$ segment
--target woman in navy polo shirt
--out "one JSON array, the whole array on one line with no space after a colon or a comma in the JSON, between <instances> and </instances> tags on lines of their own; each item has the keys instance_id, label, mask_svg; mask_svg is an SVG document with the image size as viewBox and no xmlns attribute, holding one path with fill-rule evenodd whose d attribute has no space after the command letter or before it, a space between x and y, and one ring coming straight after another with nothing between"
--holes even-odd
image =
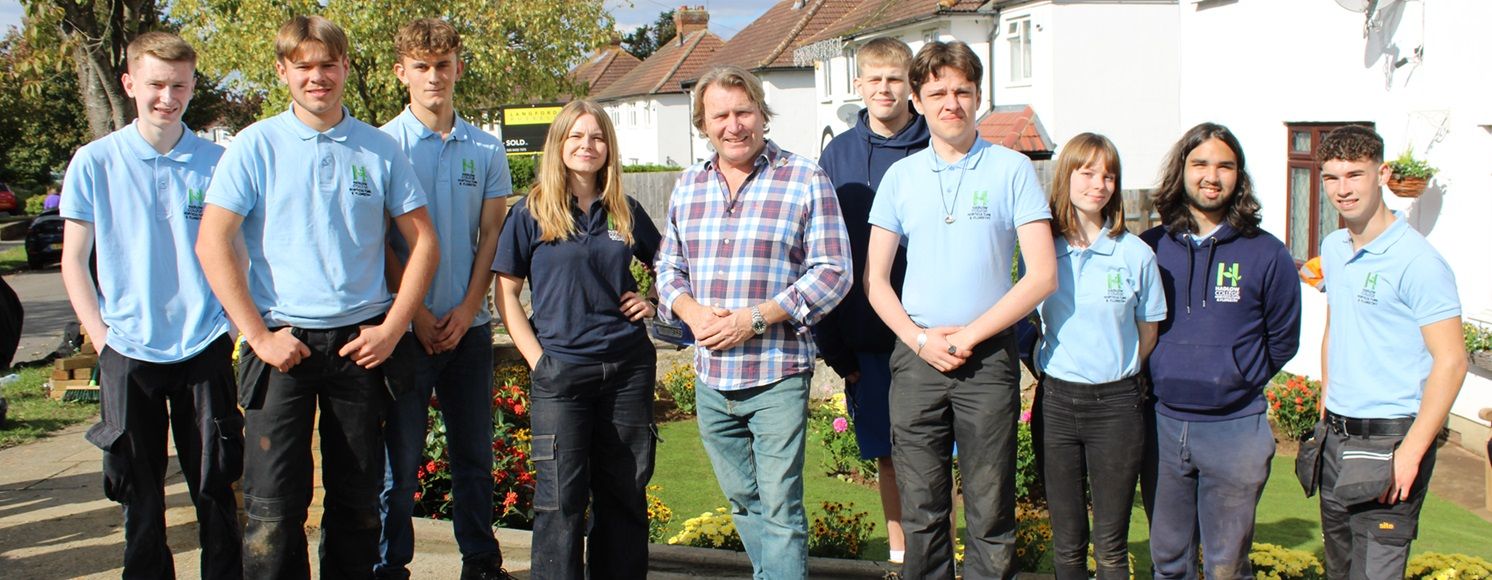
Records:
<instances>
[{"instance_id":1,"label":"woman in navy polo shirt","mask_svg":"<svg viewBox=\"0 0 1492 580\"><path fill-rule=\"evenodd\" d=\"M591 578L640 578L646 576L648 524L645 490L653 472L655 450L652 409L656 354L641 319L655 315L655 308L639 294L629 268L634 258L651 265L661 236L640 204L623 194L615 131L606 112L592 101L578 100L565 106L550 126L536 183L527 197L513 205L501 236L493 268L498 275L498 310L511 338L531 368L532 456L537 470L532 567L534 579L581 579L589 569ZM526 278L532 294L531 320L518 299ZM590 510L589 557L582 566L587 506Z\"/></svg>"},{"instance_id":2,"label":"woman in navy polo shirt","mask_svg":"<svg viewBox=\"0 0 1492 580\"><path fill-rule=\"evenodd\" d=\"M1093 508L1092 538L1099 579L1128 578L1127 539L1130 509L1143 456L1143 389L1139 375L1143 362L1156 343L1158 322L1166 317L1166 305L1153 252L1143 241L1125 231L1118 150L1101 135L1084 132L1062 147L1049 193L1060 287L1039 307L1044 326L1043 344L1036 357L1042 373L1037 399L1034 429L1053 531L1055 573L1058 579L1087 578L1086 558L1089 533L1085 481L1091 489Z\"/></svg>"}]
</instances>

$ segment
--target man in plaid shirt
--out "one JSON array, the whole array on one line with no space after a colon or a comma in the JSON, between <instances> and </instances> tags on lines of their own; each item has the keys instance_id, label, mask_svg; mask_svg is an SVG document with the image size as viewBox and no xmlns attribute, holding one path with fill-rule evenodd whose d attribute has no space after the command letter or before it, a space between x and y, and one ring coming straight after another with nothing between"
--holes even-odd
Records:
<instances>
[{"instance_id":1,"label":"man in plaid shirt","mask_svg":"<svg viewBox=\"0 0 1492 580\"><path fill-rule=\"evenodd\" d=\"M672 192L664 241L658 255L658 286L663 309L687 323L696 338L697 410L701 436L757 577L806 578L807 549L802 477L808 393L815 352L809 328L837 305L851 287L850 245L832 184L815 162L783 150L764 137L770 115L759 80L740 67L717 67L704 74L694 89L693 125L710 139L717 156L685 171Z\"/></svg>"}]
</instances>

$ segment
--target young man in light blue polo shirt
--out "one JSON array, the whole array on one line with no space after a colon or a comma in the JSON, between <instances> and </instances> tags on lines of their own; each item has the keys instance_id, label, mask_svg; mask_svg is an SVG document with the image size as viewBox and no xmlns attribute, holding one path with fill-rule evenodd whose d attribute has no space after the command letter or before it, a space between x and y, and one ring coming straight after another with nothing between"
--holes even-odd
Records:
<instances>
[{"instance_id":1,"label":"young man in light blue polo shirt","mask_svg":"<svg viewBox=\"0 0 1492 580\"><path fill-rule=\"evenodd\" d=\"M311 434L319 405L325 499L320 556L322 578L369 578L378 559L379 499L385 469L382 426L388 406L384 375L397 365L380 368L405 333L427 289L439 257L434 233L413 168L394 139L349 115L341 102L348 55L346 36L335 24L318 16L297 16L284 23L276 39L276 68L293 101L290 110L244 129L225 153L209 191L197 250L210 284L248 343L240 362L240 404L245 409L247 449L243 492L248 521L244 534L244 573L252 578L307 578L309 573L304 526L312 490ZM386 214L409 243L409 257L399 281L402 292L392 299L385 283ZM241 234L247 253L247 276L234 242Z\"/></svg>"},{"instance_id":2,"label":"young man in light blue polo shirt","mask_svg":"<svg viewBox=\"0 0 1492 580\"><path fill-rule=\"evenodd\" d=\"M1458 294L1452 270L1427 240L1383 204L1381 186L1393 173L1383 160L1384 142L1375 132L1363 126L1346 126L1328 133L1317 152L1325 192L1347 226L1328 235L1320 245L1329 308L1323 346L1325 390L1323 419L1328 429L1321 451L1320 504L1328 578L1402 578L1435 461L1436 444L1467 372ZM1365 481L1374 482L1368 500L1358 493Z\"/></svg>"},{"instance_id":3,"label":"young man in light blue polo shirt","mask_svg":"<svg viewBox=\"0 0 1492 580\"><path fill-rule=\"evenodd\" d=\"M1019 375L1013 327L1057 287L1049 208L1032 165L1024 155L978 139L975 109L979 101L982 65L964 42L930 42L915 55L910 71L914 104L924 116L931 134L930 147L892 165L883 178L868 218L872 226L866 265L867 294L873 308L899 339L891 358L891 395L892 455L902 502L902 522L907 548L902 575L911 578L954 578L953 555L950 532L952 446L958 441L968 534L964 578L1008 577L1014 574L1016 426L1019 412ZM889 279L898 245L906 245L907 272L899 299ZM1027 269L1025 277L1012 285L1010 270L1018 240Z\"/></svg>"},{"instance_id":4,"label":"young man in light blue polo shirt","mask_svg":"<svg viewBox=\"0 0 1492 580\"><path fill-rule=\"evenodd\" d=\"M65 217L62 280L79 320L98 348L102 419L85 437L104 451L105 495L125 506L124 578L174 578L172 553L166 542L163 482L167 466L166 434L169 420L180 466L196 509L203 578L241 578L240 537L232 485L242 470L243 420L236 406L228 319L207 284L193 252L203 208L203 195L223 148L199 138L180 121L193 94L196 54L190 45L172 33L152 32L139 36L127 48L128 71L122 76L123 86L135 103L138 118L130 125L79 149L68 168L60 214ZM90 272L90 254L97 253L97 286Z\"/></svg>"},{"instance_id":5,"label":"young man in light blue polo shirt","mask_svg":"<svg viewBox=\"0 0 1492 580\"><path fill-rule=\"evenodd\" d=\"M454 111L453 92L462 72L461 39L455 28L443 20L428 18L406 24L395 37L395 73L408 90L411 102L404 112L381 128L396 139L411 160L419 181L429 198L429 210L443 251L431 288L415 314L410 339L420 346L414 357L414 385L398 394L386 424L387 470L381 499L383 523L377 578L407 578L415 549L411 517L426 438L427 415L433 391L440 400L453 476L452 526L463 557L462 579L509 578L502 568L502 555L492 530L493 508L492 337L486 295L511 183L504 145L495 137L469 124ZM396 232L389 233L397 265L408 261L408 245Z\"/></svg>"}]
</instances>

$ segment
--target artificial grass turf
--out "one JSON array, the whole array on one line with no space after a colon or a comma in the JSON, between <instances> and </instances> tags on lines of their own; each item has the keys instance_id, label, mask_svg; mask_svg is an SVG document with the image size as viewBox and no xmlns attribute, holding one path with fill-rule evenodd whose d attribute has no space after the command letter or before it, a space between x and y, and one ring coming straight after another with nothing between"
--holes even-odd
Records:
<instances>
[{"instance_id":1,"label":"artificial grass turf","mask_svg":"<svg viewBox=\"0 0 1492 580\"><path fill-rule=\"evenodd\" d=\"M663 441L659 446L653 483L662 487L656 494L675 512L668 533L679 532L685 519L727 504L716 483L713 470L699 440L697 425L692 419L659 425ZM1276 456L1257 515L1255 541L1311 552L1322 557L1317 498L1304 498L1293 474L1293 457ZM1414 555L1426 552L1458 553L1492 559L1492 545L1485 540L1492 536L1492 524L1457 506L1432 494L1427 500L1420 519L1420 536L1413 546ZM826 477L821 464L825 455L810 433L805 456L805 504L812 519L822 501L852 502L857 510L867 512L876 525L863 558L883 561L887 556L885 528L880 519L879 495L873 487ZM1137 493L1131 518L1130 547L1138 571L1150 570L1149 532ZM1050 572L1049 554L1042 568Z\"/></svg>"}]
</instances>

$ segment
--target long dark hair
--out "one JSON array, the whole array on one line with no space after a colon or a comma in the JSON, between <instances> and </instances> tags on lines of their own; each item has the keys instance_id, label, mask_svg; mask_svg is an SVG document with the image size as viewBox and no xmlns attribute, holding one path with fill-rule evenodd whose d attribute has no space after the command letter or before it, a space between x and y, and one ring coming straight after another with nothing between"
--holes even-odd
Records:
<instances>
[{"instance_id":1,"label":"long dark hair","mask_svg":"<svg viewBox=\"0 0 1492 580\"><path fill-rule=\"evenodd\" d=\"M1197 233L1197 224L1191 213L1185 182L1186 158L1196 148L1211 139L1218 139L1231 149L1237 160L1237 179L1234 190L1225 209L1224 221L1246 238L1257 235L1261 218L1259 214L1261 207L1253 191L1252 181L1246 170L1244 153L1238 140L1228 128L1220 124L1205 122L1194 127L1185 133L1168 154L1160 185L1154 193L1154 203L1162 221L1171 232Z\"/></svg>"}]
</instances>

